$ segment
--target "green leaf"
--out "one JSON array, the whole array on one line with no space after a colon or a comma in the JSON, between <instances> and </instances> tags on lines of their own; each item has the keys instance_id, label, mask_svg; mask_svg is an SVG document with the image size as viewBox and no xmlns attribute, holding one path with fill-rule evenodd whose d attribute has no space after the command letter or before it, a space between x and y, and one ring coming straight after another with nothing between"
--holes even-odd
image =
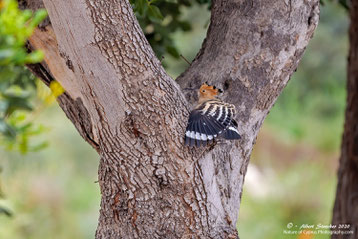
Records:
<instances>
[{"instance_id":1,"label":"green leaf","mask_svg":"<svg viewBox=\"0 0 358 239\"><path fill-rule=\"evenodd\" d=\"M180 56L179 52L177 50L174 46L167 46L166 49L169 54L175 58L179 58Z\"/></svg>"},{"instance_id":2,"label":"green leaf","mask_svg":"<svg viewBox=\"0 0 358 239\"><path fill-rule=\"evenodd\" d=\"M17 128L17 129L20 133L24 133L28 131L33 126L32 123L28 123L22 126ZM20 119L21 122L23 119Z\"/></svg>"},{"instance_id":3,"label":"green leaf","mask_svg":"<svg viewBox=\"0 0 358 239\"><path fill-rule=\"evenodd\" d=\"M13 215L11 211L5 208L1 207L0 208L0 214L4 214L9 217L11 217Z\"/></svg>"},{"instance_id":4,"label":"green leaf","mask_svg":"<svg viewBox=\"0 0 358 239\"><path fill-rule=\"evenodd\" d=\"M180 28L184 31L190 31L192 28L190 22L186 21L180 21L179 24Z\"/></svg>"},{"instance_id":5,"label":"green leaf","mask_svg":"<svg viewBox=\"0 0 358 239\"><path fill-rule=\"evenodd\" d=\"M146 0L139 0L135 1L135 11L137 11L141 16L145 16L147 14L148 6L148 1Z\"/></svg>"},{"instance_id":6,"label":"green leaf","mask_svg":"<svg viewBox=\"0 0 358 239\"><path fill-rule=\"evenodd\" d=\"M32 20L31 24L34 28L35 27L41 23L48 15L46 10L44 9L39 9L35 14Z\"/></svg>"},{"instance_id":7,"label":"green leaf","mask_svg":"<svg viewBox=\"0 0 358 239\"><path fill-rule=\"evenodd\" d=\"M28 55L27 56L25 61L27 62L25 63L34 63L41 62L44 56L44 55L42 51L36 51L32 52Z\"/></svg>"},{"instance_id":8,"label":"green leaf","mask_svg":"<svg viewBox=\"0 0 358 239\"><path fill-rule=\"evenodd\" d=\"M24 135L21 135L20 139L19 146L20 153L25 154L28 152L28 136L26 134L22 134Z\"/></svg>"},{"instance_id":9,"label":"green leaf","mask_svg":"<svg viewBox=\"0 0 358 239\"><path fill-rule=\"evenodd\" d=\"M2 119L0 119L0 133L2 134L9 139L13 140L16 136L16 130L8 124Z\"/></svg>"},{"instance_id":10,"label":"green leaf","mask_svg":"<svg viewBox=\"0 0 358 239\"><path fill-rule=\"evenodd\" d=\"M28 111L32 110L32 107L30 105L28 96L17 96L10 94L4 94L3 97L8 101L8 105L9 104L7 109L6 112L7 115L12 114L13 111L18 110L28 110Z\"/></svg>"},{"instance_id":11,"label":"green leaf","mask_svg":"<svg viewBox=\"0 0 358 239\"><path fill-rule=\"evenodd\" d=\"M161 22L163 19L164 18L160 11L158 7L153 5L149 5L148 8L148 16L151 21L156 22Z\"/></svg>"},{"instance_id":12,"label":"green leaf","mask_svg":"<svg viewBox=\"0 0 358 239\"><path fill-rule=\"evenodd\" d=\"M29 150L29 151L33 152L37 152L47 147L48 147L49 143L48 145L48 142L43 142L34 146L31 146Z\"/></svg>"}]
</instances>

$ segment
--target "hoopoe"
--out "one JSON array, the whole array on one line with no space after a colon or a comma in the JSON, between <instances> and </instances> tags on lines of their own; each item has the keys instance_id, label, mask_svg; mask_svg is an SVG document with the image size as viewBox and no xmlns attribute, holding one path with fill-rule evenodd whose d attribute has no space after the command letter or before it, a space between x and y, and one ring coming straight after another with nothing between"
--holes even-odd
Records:
<instances>
[{"instance_id":1,"label":"hoopoe","mask_svg":"<svg viewBox=\"0 0 358 239\"><path fill-rule=\"evenodd\" d=\"M218 137L222 137L229 140L235 140L241 138L237 129L238 125L236 121L233 118L235 114L235 106L232 104L226 103L217 98L218 93L223 91L205 83L201 85L198 93L199 97L198 104L192 111L189 117L185 135L185 145L196 146L206 145Z\"/></svg>"}]
</instances>

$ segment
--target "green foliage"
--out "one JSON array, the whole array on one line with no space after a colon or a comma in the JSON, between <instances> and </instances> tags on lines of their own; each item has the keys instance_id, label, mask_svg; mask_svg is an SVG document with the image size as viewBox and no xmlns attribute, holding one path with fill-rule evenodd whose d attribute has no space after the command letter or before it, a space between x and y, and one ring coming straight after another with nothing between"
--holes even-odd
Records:
<instances>
[{"instance_id":1,"label":"green foliage","mask_svg":"<svg viewBox=\"0 0 358 239\"><path fill-rule=\"evenodd\" d=\"M30 10L20 11L18 8L17 1L11 0L4 0L1 7L0 14L0 65L2 66L10 64L21 65L28 63L35 63L41 61L43 57L42 53L39 51L35 51L31 53L28 53L25 47L26 41L31 35L36 26L47 16L46 10L40 10L33 14Z\"/></svg>"},{"instance_id":2,"label":"green foliage","mask_svg":"<svg viewBox=\"0 0 358 239\"><path fill-rule=\"evenodd\" d=\"M47 14L45 10L40 10L33 14L30 10L20 11L18 8L17 1L11 0L5 0L0 2L0 139L0 143L5 145L9 149L18 150L23 153L41 148L45 145L43 143L33 146L29 146L28 138L41 132L43 128L33 125L33 123L27 120L27 116L24 112L34 110L30 103L35 94L35 78L24 66L25 64L36 63L42 61L43 55L41 51L35 51L28 53L25 45L27 40L31 35L37 25L45 18Z\"/></svg>"},{"instance_id":3,"label":"green foliage","mask_svg":"<svg viewBox=\"0 0 358 239\"><path fill-rule=\"evenodd\" d=\"M100 202L100 193L97 181L98 153L84 141L56 103L44 109L35 120L39 124L46 124L51 130L36 137L37 141L46 141L57 147L48 147L36 153L27 153L25 156L0 148L0 164L3 168L3 172L0 172L0 186L7 198L0 198L0 239L69 239L73 238L80 239L93 239L98 221ZM1 212L1 208L13 214L12 218Z\"/></svg>"},{"instance_id":4,"label":"green foliage","mask_svg":"<svg viewBox=\"0 0 358 239\"><path fill-rule=\"evenodd\" d=\"M194 1L184 0L130 0L137 18L144 32L146 37L156 54L160 58L167 53L175 58L179 58L180 54L177 47L174 43L173 35L175 32L180 30L186 32L191 31L193 23L189 20L182 20L182 7L189 7L193 6ZM211 0L196 0L195 2L202 5L210 5Z\"/></svg>"}]
</instances>

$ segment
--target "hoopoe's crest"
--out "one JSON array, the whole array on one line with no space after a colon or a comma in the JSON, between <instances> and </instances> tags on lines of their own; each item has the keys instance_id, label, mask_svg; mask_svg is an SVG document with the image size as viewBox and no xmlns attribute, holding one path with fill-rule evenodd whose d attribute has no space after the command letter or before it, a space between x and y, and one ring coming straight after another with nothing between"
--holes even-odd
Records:
<instances>
[{"instance_id":1,"label":"hoopoe's crest","mask_svg":"<svg viewBox=\"0 0 358 239\"><path fill-rule=\"evenodd\" d=\"M185 135L185 145L198 146L205 145L218 137L222 137L226 139L233 140L241 138L237 129L237 122L233 118L235 114L235 106L224 102L216 98L218 94L221 90L205 83L199 88L199 100L197 105L191 113L188 122Z\"/></svg>"},{"instance_id":2,"label":"hoopoe's crest","mask_svg":"<svg viewBox=\"0 0 358 239\"><path fill-rule=\"evenodd\" d=\"M202 103L207 100L215 99L218 94L222 92L221 90L216 88L215 86L211 86L206 83L203 83L199 90L199 103Z\"/></svg>"}]
</instances>

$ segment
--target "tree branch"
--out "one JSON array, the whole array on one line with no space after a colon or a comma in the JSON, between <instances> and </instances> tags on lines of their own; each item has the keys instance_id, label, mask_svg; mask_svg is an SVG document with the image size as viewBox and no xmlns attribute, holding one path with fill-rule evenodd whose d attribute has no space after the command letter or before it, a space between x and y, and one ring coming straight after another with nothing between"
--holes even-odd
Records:
<instances>
[{"instance_id":1,"label":"tree branch","mask_svg":"<svg viewBox=\"0 0 358 239\"><path fill-rule=\"evenodd\" d=\"M278 96L286 85L290 77L297 67L304 51L318 23L319 15L319 1L269 1L237 1L215 0L212 6L210 26L202 47L191 65L177 80L182 89L189 88L199 88L202 82L208 82L224 89L223 98L227 101L235 104L238 112L236 118L239 124L239 130L244 139L234 144L228 143L215 148L211 155L199 161L204 173L205 183L208 193L208 201L215 202L221 201L221 206L211 208L213 214L220 212L223 221L227 216L232 221L232 225L236 225L236 221L244 178L252 149L261 125ZM191 92L186 92L186 97L191 103L195 101L196 95ZM228 195L223 197L219 195Z\"/></svg>"},{"instance_id":2,"label":"tree branch","mask_svg":"<svg viewBox=\"0 0 358 239\"><path fill-rule=\"evenodd\" d=\"M337 189L332 220L333 225L336 225L336 229L331 230L337 232L332 235L332 239L353 239L358 237L358 190L357 186L358 182L358 129L357 125L358 119L358 39L358 2L353 0L350 9L350 20L349 37L350 45L348 61L347 78L347 104L346 108L344 130L342 142L341 153L339 164Z\"/></svg>"},{"instance_id":3,"label":"tree branch","mask_svg":"<svg viewBox=\"0 0 358 239\"><path fill-rule=\"evenodd\" d=\"M152 234L154 238L189 238L193 237L214 238L237 238L236 224L244 177L254 142L260 127L269 110L297 65L318 21L318 1L297 1L287 4L283 1L231 1L219 0L213 1L211 22L206 40L191 67L177 79L181 87L197 87L206 80L225 89L224 99L235 104L238 110L238 120L243 139L237 142L219 142L206 148L192 149L183 146L183 136L188 114L188 104L177 84L166 74L144 36L128 2L123 0L96 1L92 0L68 1L55 1L45 0L45 6L49 13L56 38L49 27L43 32L37 31L30 41L36 48L45 49L46 63L51 73L61 84L70 98L62 107L66 112L79 112L80 117L70 116L70 120L83 126L77 127L83 137L90 138L100 155L99 181L102 195L101 210L96 238L142 238ZM193 98L188 95L191 103Z\"/></svg>"}]
</instances>

